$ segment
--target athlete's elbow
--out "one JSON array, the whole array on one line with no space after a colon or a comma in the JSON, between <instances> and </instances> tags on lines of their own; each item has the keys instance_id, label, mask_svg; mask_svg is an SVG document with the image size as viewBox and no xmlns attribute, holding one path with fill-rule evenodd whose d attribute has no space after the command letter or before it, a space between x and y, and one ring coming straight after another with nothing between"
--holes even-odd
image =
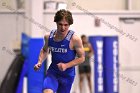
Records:
<instances>
[{"instance_id":1,"label":"athlete's elbow","mask_svg":"<svg viewBox=\"0 0 140 93\"><path fill-rule=\"evenodd\" d=\"M82 64L85 60L85 57L83 57L85 56L81 57L81 62Z\"/></svg>"}]
</instances>

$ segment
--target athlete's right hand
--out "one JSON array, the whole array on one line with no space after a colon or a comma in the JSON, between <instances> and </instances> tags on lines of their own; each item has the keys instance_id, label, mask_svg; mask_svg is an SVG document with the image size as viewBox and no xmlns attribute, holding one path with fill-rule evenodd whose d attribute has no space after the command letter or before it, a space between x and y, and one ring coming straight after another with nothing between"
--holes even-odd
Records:
<instances>
[{"instance_id":1,"label":"athlete's right hand","mask_svg":"<svg viewBox=\"0 0 140 93\"><path fill-rule=\"evenodd\" d=\"M41 63L37 63L36 65L35 63L34 69L35 71L39 70L42 64Z\"/></svg>"}]
</instances>

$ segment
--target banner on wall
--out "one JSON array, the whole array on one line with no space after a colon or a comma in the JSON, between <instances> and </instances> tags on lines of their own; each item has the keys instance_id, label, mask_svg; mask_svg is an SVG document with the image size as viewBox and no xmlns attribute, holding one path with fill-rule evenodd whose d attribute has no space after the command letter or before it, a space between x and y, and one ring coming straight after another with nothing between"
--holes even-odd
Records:
<instances>
[{"instance_id":1,"label":"banner on wall","mask_svg":"<svg viewBox=\"0 0 140 93\"><path fill-rule=\"evenodd\" d=\"M91 36L93 37L89 37L89 40L92 45L92 46L94 50L94 57L95 55L94 64L94 77L95 75L94 83L96 84L94 84L95 93L118 93L119 91L119 80L118 76L119 72L118 61L118 37L116 36L105 37L101 36Z\"/></svg>"},{"instance_id":2,"label":"banner on wall","mask_svg":"<svg viewBox=\"0 0 140 93\"><path fill-rule=\"evenodd\" d=\"M103 55L104 51L103 53L103 45L104 41L103 43L103 37L99 36L95 36L97 37L89 37L89 42L90 40L92 47L93 45L94 53L95 58L94 56L95 59L94 60L95 65L94 63L94 77L95 75L94 79L95 77L94 83L95 87L94 90L95 88L95 93L105 93L104 88L104 72L103 65L104 67Z\"/></svg>"},{"instance_id":3,"label":"banner on wall","mask_svg":"<svg viewBox=\"0 0 140 93\"><path fill-rule=\"evenodd\" d=\"M119 85L119 79L118 77L119 71L118 67L119 69L118 64L118 38L114 36L115 37L104 37L104 71L105 71L104 75L105 79L104 78L105 82L105 87L106 85L105 89L106 93L118 93L119 87L118 89Z\"/></svg>"}]
</instances>

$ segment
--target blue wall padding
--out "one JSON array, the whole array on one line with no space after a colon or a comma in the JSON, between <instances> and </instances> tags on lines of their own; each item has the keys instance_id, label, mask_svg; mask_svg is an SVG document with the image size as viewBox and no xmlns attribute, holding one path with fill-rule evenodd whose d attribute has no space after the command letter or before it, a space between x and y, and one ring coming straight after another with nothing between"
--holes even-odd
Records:
<instances>
[{"instance_id":1,"label":"blue wall padding","mask_svg":"<svg viewBox=\"0 0 140 93\"><path fill-rule=\"evenodd\" d=\"M94 83L95 87L94 85L95 88L94 89L95 93L105 93L104 90L104 69L103 68L104 64L103 55L104 54L103 50L104 52L103 47L103 37L101 36L93 36L89 37L89 40L94 50L94 77L95 75L94 81L95 85Z\"/></svg>"},{"instance_id":2,"label":"blue wall padding","mask_svg":"<svg viewBox=\"0 0 140 93\"><path fill-rule=\"evenodd\" d=\"M118 74L119 72L118 61L119 63L118 58L118 37L116 36L111 36L109 37L104 37L104 54L105 52L104 57L104 64L105 74L104 72L105 78L105 89L106 93L118 93L119 91L119 79Z\"/></svg>"},{"instance_id":3,"label":"blue wall padding","mask_svg":"<svg viewBox=\"0 0 140 93\"><path fill-rule=\"evenodd\" d=\"M35 72L37 71L34 71L34 65L37 63L40 51L44 44L43 39L30 39L29 44L29 62L28 77L28 93L42 93L43 82L45 74L45 69L46 65L44 61L42 65L42 66L39 71Z\"/></svg>"},{"instance_id":4,"label":"blue wall padding","mask_svg":"<svg viewBox=\"0 0 140 93\"><path fill-rule=\"evenodd\" d=\"M95 68L94 72L95 78L94 84L95 93L119 93L119 75L118 77L119 72L119 68L118 63L119 65L118 56L118 37L116 36L111 36L107 37L103 36L92 36L88 38L90 39L89 40L94 50L95 59L94 60L94 70Z\"/></svg>"},{"instance_id":5,"label":"blue wall padding","mask_svg":"<svg viewBox=\"0 0 140 93\"><path fill-rule=\"evenodd\" d=\"M29 55L29 45L30 37L28 36L24 33L22 33L22 36L21 41L22 39L21 44L21 50L22 54L26 59Z\"/></svg>"}]
</instances>

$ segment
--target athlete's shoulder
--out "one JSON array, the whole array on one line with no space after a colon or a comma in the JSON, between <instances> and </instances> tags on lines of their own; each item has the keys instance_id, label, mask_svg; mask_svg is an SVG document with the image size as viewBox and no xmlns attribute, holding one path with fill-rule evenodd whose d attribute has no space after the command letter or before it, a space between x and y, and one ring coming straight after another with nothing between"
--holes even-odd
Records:
<instances>
[{"instance_id":1,"label":"athlete's shoulder","mask_svg":"<svg viewBox=\"0 0 140 93\"><path fill-rule=\"evenodd\" d=\"M76 35L78 34L73 34L72 39L72 44L74 48L78 46L81 46L82 45L82 41L80 37L81 36Z\"/></svg>"},{"instance_id":2,"label":"athlete's shoulder","mask_svg":"<svg viewBox=\"0 0 140 93\"><path fill-rule=\"evenodd\" d=\"M50 33L48 33L44 35L45 42L47 40L48 40Z\"/></svg>"},{"instance_id":3,"label":"athlete's shoulder","mask_svg":"<svg viewBox=\"0 0 140 93\"><path fill-rule=\"evenodd\" d=\"M78 41L81 40L80 36L78 36L75 32L72 37L73 42L74 41Z\"/></svg>"},{"instance_id":4,"label":"athlete's shoulder","mask_svg":"<svg viewBox=\"0 0 140 93\"><path fill-rule=\"evenodd\" d=\"M89 41L87 44L90 48L91 44Z\"/></svg>"},{"instance_id":5,"label":"athlete's shoulder","mask_svg":"<svg viewBox=\"0 0 140 93\"><path fill-rule=\"evenodd\" d=\"M49 40L47 39L51 36L49 35L55 30L50 30L52 31L48 32L44 35L44 39L47 40Z\"/></svg>"}]
</instances>

